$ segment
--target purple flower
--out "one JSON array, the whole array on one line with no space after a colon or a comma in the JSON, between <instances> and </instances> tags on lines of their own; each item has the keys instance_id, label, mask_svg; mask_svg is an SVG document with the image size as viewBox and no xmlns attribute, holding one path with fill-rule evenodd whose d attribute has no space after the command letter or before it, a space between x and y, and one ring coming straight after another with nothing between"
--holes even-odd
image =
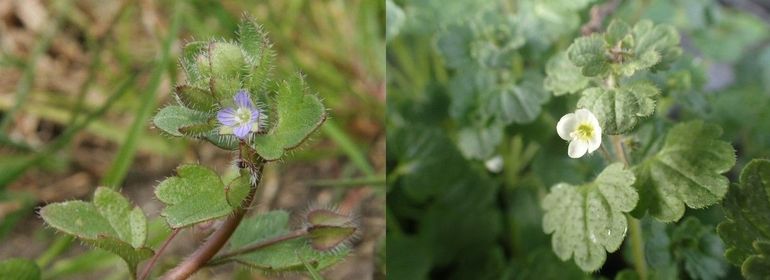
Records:
<instances>
[{"instance_id":1,"label":"purple flower","mask_svg":"<svg viewBox=\"0 0 770 280\"><path fill-rule=\"evenodd\" d=\"M259 121L261 113L259 109L252 103L246 90L241 89L235 94L234 99L236 108L225 107L217 113L217 119L222 125L219 133L226 134L233 134L240 139L245 140L250 132L255 132L259 130Z\"/></svg>"}]
</instances>

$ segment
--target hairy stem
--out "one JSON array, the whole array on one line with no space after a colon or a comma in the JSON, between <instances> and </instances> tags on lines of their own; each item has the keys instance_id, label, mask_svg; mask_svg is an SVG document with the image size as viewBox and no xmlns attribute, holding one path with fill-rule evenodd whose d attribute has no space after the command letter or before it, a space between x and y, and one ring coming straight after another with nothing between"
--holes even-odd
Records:
<instances>
[{"instance_id":1,"label":"hairy stem","mask_svg":"<svg viewBox=\"0 0 770 280\"><path fill-rule=\"evenodd\" d=\"M160 256L170 243L181 230L180 228L174 230L164 242L150 261L145 267L142 273L137 279L142 280L147 279L152 269L156 263Z\"/></svg>"},{"instance_id":2,"label":"hairy stem","mask_svg":"<svg viewBox=\"0 0 770 280\"><path fill-rule=\"evenodd\" d=\"M246 213L254 198L261 179L264 163L260 161L254 166L249 166L252 174L255 178L252 183L251 189L247 197L242 204L240 208L236 209L232 215L228 217L219 229L209 236L206 242L197 249L187 258L164 276L163 279L174 280L186 279L196 272L217 254L227 242L242 220Z\"/></svg>"},{"instance_id":3,"label":"hairy stem","mask_svg":"<svg viewBox=\"0 0 770 280\"><path fill-rule=\"evenodd\" d=\"M621 136L617 135L612 135L611 137L617 159L623 163L624 163L625 167L629 167L629 163L625 154L625 152L622 144L622 140Z\"/></svg>"},{"instance_id":4,"label":"hairy stem","mask_svg":"<svg viewBox=\"0 0 770 280\"><path fill-rule=\"evenodd\" d=\"M284 235L279 236L238 249L221 255L213 259L206 265L209 266L213 266L227 262L229 258L236 256L245 254L253 252L278 243L298 238L307 235L307 229L300 229L288 233Z\"/></svg>"}]
</instances>

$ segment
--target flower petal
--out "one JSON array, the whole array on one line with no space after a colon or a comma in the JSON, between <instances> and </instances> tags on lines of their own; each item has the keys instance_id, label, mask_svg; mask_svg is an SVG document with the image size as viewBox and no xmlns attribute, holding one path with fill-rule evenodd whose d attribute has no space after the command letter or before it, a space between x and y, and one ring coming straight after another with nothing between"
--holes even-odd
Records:
<instances>
[{"instance_id":1,"label":"flower petal","mask_svg":"<svg viewBox=\"0 0 770 280\"><path fill-rule=\"evenodd\" d=\"M575 117L575 113L570 113L565 115L558 121L557 126L557 132L559 136L563 139L568 141L572 140L572 136L570 134L574 131L577 124L577 121Z\"/></svg>"},{"instance_id":2,"label":"flower petal","mask_svg":"<svg viewBox=\"0 0 770 280\"><path fill-rule=\"evenodd\" d=\"M238 108L247 108L251 110L255 109L249 96L248 92L245 90L241 89L235 94L234 99L235 103Z\"/></svg>"},{"instance_id":3,"label":"flower petal","mask_svg":"<svg viewBox=\"0 0 770 280\"><path fill-rule=\"evenodd\" d=\"M592 153L600 147L602 141L602 137L600 128L598 126L593 128L596 130L598 129L598 131L595 131L588 143L588 153Z\"/></svg>"},{"instance_id":4,"label":"flower petal","mask_svg":"<svg viewBox=\"0 0 770 280\"><path fill-rule=\"evenodd\" d=\"M251 129L252 125L251 123L246 123L236 127L235 126L234 133L236 136L237 137L243 140L245 140Z\"/></svg>"},{"instance_id":5,"label":"flower petal","mask_svg":"<svg viewBox=\"0 0 770 280\"><path fill-rule=\"evenodd\" d=\"M568 148L568 153L569 157L574 158L579 158L583 156L587 151L588 147L588 143L583 141L575 140L577 141L571 141Z\"/></svg>"},{"instance_id":6,"label":"flower petal","mask_svg":"<svg viewBox=\"0 0 770 280\"><path fill-rule=\"evenodd\" d=\"M236 124L237 122L235 112L235 110L231 108L224 108L217 113L217 118L220 123L226 126L232 126Z\"/></svg>"},{"instance_id":7,"label":"flower petal","mask_svg":"<svg viewBox=\"0 0 770 280\"><path fill-rule=\"evenodd\" d=\"M260 110L256 109L255 110L251 110L251 113L250 122L256 124L258 121L261 114Z\"/></svg>"},{"instance_id":8,"label":"flower petal","mask_svg":"<svg viewBox=\"0 0 770 280\"><path fill-rule=\"evenodd\" d=\"M579 109L575 110L575 119L579 122L583 122L587 121L590 122L593 118L595 121L596 117L592 112L587 109L580 108L582 109Z\"/></svg>"}]
</instances>

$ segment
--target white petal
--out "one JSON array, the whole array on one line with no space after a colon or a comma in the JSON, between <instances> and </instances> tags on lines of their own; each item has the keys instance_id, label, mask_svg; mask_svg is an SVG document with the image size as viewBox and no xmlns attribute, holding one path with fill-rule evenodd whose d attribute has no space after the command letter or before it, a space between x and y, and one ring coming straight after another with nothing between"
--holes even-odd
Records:
<instances>
[{"instance_id":1,"label":"white petal","mask_svg":"<svg viewBox=\"0 0 770 280\"><path fill-rule=\"evenodd\" d=\"M570 113L565 115L558 121L557 126L557 132L559 136L563 139L568 141L572 140L572 136L570 134L574 131L577 124L577 121L575 117L575 113Z\"/></svg>"},{"instance_id":2,"label":"white petal","mask_svg":"<svg viewBox=\"0 0 770 280\"><path fill-rule=\"evenodd\" d=\"M575 112L576 120L579 122L590 121L592 118L595 119L595 117L593 114L593 113L586 109L582 108L581 109L577 109Z\"/></svg>"},{"instance_id":3,"label":"white petal","mask_svg":"<svg viewBox=\"0 0 770 280\"><path fill-rule=\"evenodd\" d=\"M602 139L601 132L602 131L595 131L588 143L588 153L592 153L600 147ZM600 129L597 127L593 128L596 129Z\"/></svg>"},{"instance_id":4,"label":"white petal","mask_svg":"<svg viewBox=\"0 0 770 280\"><path fill-rule=\"evenodd\" d=\"M583 141L575 140L577 141L571 141L568 148L568 153L569 157L574 158L579 158L583 156L587 151L588 147L588 143L587 143Z\"/></svg>"},{"instance_id":5,"label":"white petal","mask_svg":"<svg viewBox=\"0 0 770 280\"><path fill-rule=\"evenodd\" d=\"M498 155L485 161L485 165L488 170L493 173L498 173L502 170L503 166L503 160L502 156Z\"/></svg>"}]
</instances>

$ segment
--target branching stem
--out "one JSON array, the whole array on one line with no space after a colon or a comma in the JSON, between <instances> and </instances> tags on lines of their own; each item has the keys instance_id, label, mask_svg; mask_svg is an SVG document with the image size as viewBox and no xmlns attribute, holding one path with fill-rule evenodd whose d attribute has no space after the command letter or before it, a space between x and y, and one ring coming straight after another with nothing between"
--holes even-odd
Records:
<instances>
[{"instance_id":1,"label":"branching stem","mask_svg":"<svg viewBox=\"0 0 770 280\"><path fill-rule=\"evenodd\" d=\"M253 252L278 243L298 238L304 236L308 233L306 229L302 228L304 229L299 229L280 236L279 236L238 249L221 255L213 259L205 265L208 266L213 266L221 264L227 262L231 258L235 256L241 255Z\"/></svg>"},{"instance_id":2,"label":"branching stem","mask_svg":"<svg viewBox=\"0 0 770 280\"><path fill-rule=\"evenodd\" d=\"M254 178L250 191L247 197L243 202L240 208L236 209L232 215L227 218L220 228L210 235L206 242L203 244L187 258L164 276L163 279L170 280L177 280L186 279L196 272L217 254L228 241L244 217L256 194L256 191L260 183L265 162L259 158L257 162L248 166ZM243 146L240 147L239 160L243 160Z\"/></svg>"},{"instance_id":3,"label":"branching stem","mask_svg":"<svg viewBox=\"0 0 770 280\"><path fill-rule=\"evenodd\" d=\"M141 280L147 279L152 269L161 255L170 243L181 230L182 229L178 228L174 230L164 242L150 261L145 267L141 275L136 279Z\"/></svg>"}]
</instances>

